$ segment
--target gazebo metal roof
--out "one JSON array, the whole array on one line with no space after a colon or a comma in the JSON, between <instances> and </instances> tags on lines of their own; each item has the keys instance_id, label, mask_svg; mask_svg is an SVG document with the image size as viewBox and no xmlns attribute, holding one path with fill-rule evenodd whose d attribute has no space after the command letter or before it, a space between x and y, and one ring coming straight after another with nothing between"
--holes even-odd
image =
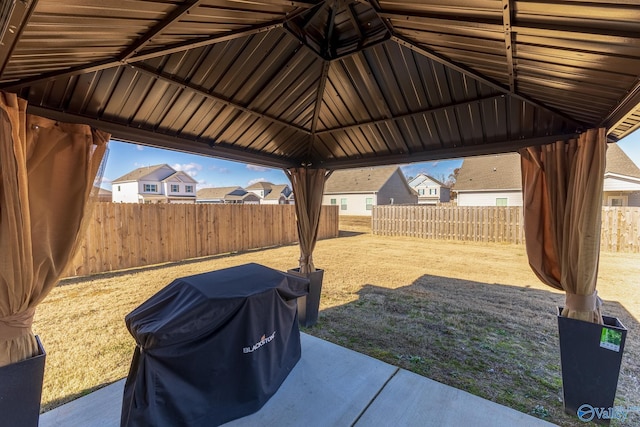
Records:
<instances>
[{"instance_id":1,"label":"gazebo metal roof","mask_svg":"<svg viewBox=\"0 0 640 427\"><path fill-rule=\"evenodd\" d=\"M612 142L640 127L640 8L637 1L406 0L402 1L312 0L8 0L0 8L0 88L27 99L32 113L63 121L86 123L111 133L118 139L276 167L307 165L332 169L497 153L567 138L589 127L607 126Z\"/></svg>"}]
</instances>

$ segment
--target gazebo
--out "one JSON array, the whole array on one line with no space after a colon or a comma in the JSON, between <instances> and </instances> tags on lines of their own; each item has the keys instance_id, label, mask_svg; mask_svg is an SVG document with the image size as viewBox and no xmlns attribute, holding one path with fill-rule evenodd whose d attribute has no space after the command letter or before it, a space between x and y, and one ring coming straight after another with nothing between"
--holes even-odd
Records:
<instances>
[{"instance_id":1,"label":"gazebo","mask_svg":"<svg viewBox=\"0 0 640 427\"><path fill-rule=\"evenodd\" d=\"M576 233L597 228L600 212L591 208L600 198L606 146L640 127L640 9L635 1L455 0L254 0L140 0L108 1L8 0L0 8L1 171L0 299L0 366L34 353L36 343L29 335L34 309L56 282L81 227L84 209L108 138L286 169L296 196L302 272L314 271L312 256L324 181L331 170L517 151L522 154L527 234L529 259L536 274L549 285L567 290L566 315L601 323L595 285L599 243L598 233ZM65 193L64 209L43 210L44 203Z\"/></svg>"}]
</instances>

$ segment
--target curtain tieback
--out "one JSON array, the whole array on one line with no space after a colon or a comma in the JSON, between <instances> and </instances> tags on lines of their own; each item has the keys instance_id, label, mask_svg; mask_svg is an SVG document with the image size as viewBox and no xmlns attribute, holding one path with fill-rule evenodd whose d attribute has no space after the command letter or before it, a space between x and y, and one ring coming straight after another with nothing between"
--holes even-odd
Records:
<instances>
[{"instance_id":1,"label":"curtain tieback","mask_svg":"<svg viewBox=\"0 0 640 427\"><path fill-rule=\"evenodd\" d=\"M0 339L5 340L11 340L31 333L31 329L34 315L35 315L35 306L24 311L0 319Z\"/></svg>"},{"instance_id":2,"label":"curtain tieback","mask_svg":"<svg viewBox=\"0 0 640 427\"><path fill-rule=\"evenodd\" d=\"M567 292L566 297L565 307L569 310L573 311L584 312L594 311L602 306L602 301L597 295L597 291L595 291L590 295L583 295L575 294Z\"/></svg>"}]
</instances>

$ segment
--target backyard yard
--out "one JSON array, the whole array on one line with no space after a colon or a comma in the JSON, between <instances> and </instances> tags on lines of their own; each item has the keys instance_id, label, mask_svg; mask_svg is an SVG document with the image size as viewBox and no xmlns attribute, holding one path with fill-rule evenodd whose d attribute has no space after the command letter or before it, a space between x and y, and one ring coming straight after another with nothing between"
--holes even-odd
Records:
<instances>
[{"instance_id":1,"label":"backyard yard","mask_svg":"<svg viewBox=\"0 0 640 427\"><path fill-rule=\"evenodd\" d=\"M325 269L319 324L305 332L559 425L576 426L585 424L563 413L555 307L564 303L564 296L542 284L529 269L523 245L458 242L400 237L372 236L369 218L341 218L339 238L319 241L315 253L316 266ZM82 278L65 279L38 308L33 329L41 338L48 353L43 394L43 411L48 410L122 378L127 374L135 344L124 324L124 316L175 278L252 262L256 262L280 270L296 267L299 254L297 244L275 248L237 253ZM640 254L603 253L601 257L598 290L605 303L605 314L618 317L629 330L615 404L625 408L638 408L640 401ZM640 425L640 413L631 412L625 422L615 421L612 425Z\"/></svg>"}]
</instances>

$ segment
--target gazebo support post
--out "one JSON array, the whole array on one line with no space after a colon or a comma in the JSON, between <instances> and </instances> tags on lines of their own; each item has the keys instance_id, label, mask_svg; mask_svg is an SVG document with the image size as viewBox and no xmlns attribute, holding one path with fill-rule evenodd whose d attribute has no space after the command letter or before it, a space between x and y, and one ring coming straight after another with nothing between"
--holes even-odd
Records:
<instances>
[{"instance_id":1,"label":"gazebo support post","mask_svg":"<svg viewBox=\"0 0 640 427\"><path fill-rule=\"evenodd\" d=\"M315 267L313 260L313 253L317 240L325 181L332 172L325 169L312 169L305 167L286 169L285 172L291 182L295 201L296 221L299 240L300 252L299 267L287 272L306 276L310 281L309 295L298 299L298 311L300 326L311 327L317 323L323 276L323 270Z\"/></svg>"}]
</instances>

